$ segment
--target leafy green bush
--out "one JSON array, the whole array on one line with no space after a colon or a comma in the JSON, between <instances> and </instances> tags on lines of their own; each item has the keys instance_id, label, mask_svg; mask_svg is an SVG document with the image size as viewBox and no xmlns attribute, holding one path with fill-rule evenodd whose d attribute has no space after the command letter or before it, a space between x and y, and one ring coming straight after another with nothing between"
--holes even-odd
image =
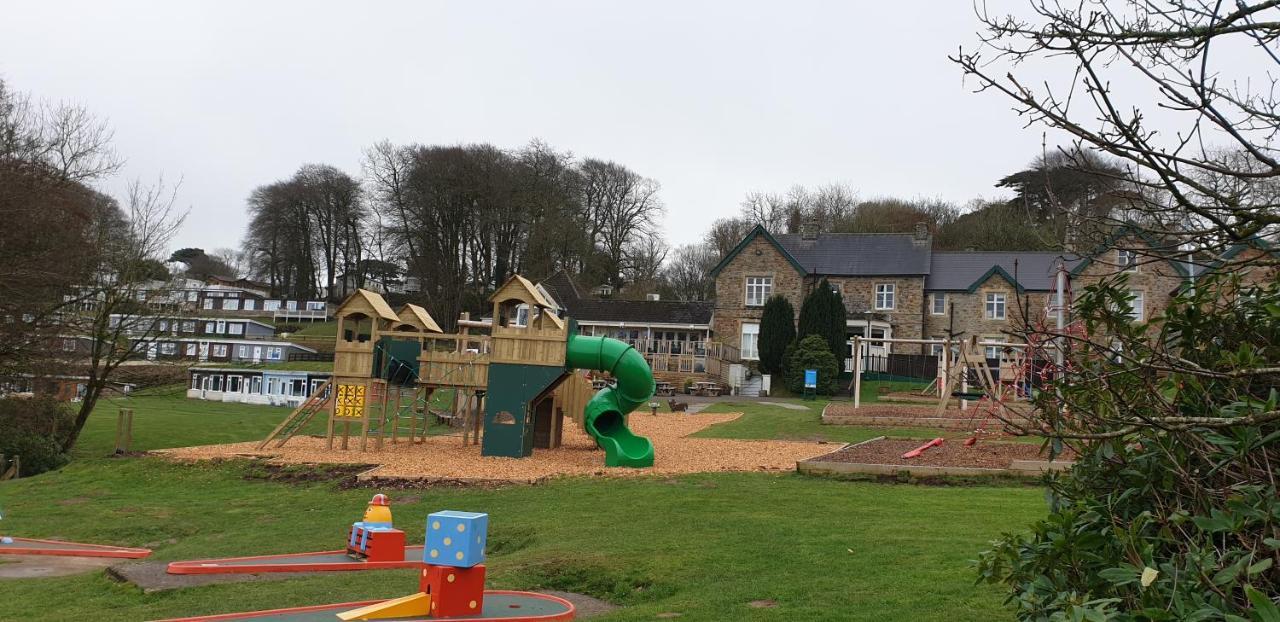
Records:
<instances>
[{"instance_id":1,"label":"leafy green bush","mask_svg":"<svg viewBox=\"0 0 1280 622\"><path fill-rule=\"evenodd\" d=\"M69 456L62 452L61 446L73 426L74 415L65 405L50 398L34 398L30 399L0 399L0 452L10 457L19 456L21 461L20 475L24 477L59 468L69 462Z\"/></svg>"},{"instance_id":2,"label":"leafy green bush","mask_svg":"<svg viewBox=\"0 0 1280 622\"><path fill-rule=\"evenodd\" d=\"M824 395L832 395L837 391L838 364L835 356L830 350L825 340L819 335L811 335L802 339L791 347L786 368L786 387L796 395L804 391L804 370L816 368L818 377L817 393Z\"/></svg>"},{"instance_id":3,"label":"leafy green bush","mask_svg":"<svg viewBox=\"0 0 1280 622\"><path fill-rule=\"evenodd\" d=\"M797 337L802 339L810 335L821 335L827 344L829 351L835 354L843 353L847 345L846 311L841 294L824 277L802 302L798 323Z\"/></svg>"},{"instance_id":4,"label":"leafy green bush","mask_svg":"<svg viewBox=\"0 0 1280 622\"><path fill-rule=\"evenodd\" d=\"M1049 429L1048 442L1052 452L1069 448L1078 454L1076 465L1067 475L1049 478L1050 514L1024 535L1007 535L981 556L978 568L982 580L1007 585L1020 620L1225 620L1262 622L1280 620L1280 610L1272 600L1280 589L1280 497L1277 486L1280 463L1280 290L1274 281L1259 287L1242 285L1238 277L1208 277L1198 280L1194 290L1181 293L1163 313L1149 323L1131 322L1126 315L1129 298L1123 279L1089 288L1077 306L1090 334L1107 336L1073 343L1066 375L1038 397L1034 425Z\"/></svg>"}]
</instances>

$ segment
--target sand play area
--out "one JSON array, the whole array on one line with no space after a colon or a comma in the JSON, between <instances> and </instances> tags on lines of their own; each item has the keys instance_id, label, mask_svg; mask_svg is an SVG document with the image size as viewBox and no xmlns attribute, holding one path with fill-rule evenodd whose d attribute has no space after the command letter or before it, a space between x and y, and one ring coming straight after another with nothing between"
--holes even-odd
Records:
<instances>
[{"instance_id":1,"label":"sand play area","mask_svg":"<svg viewBox=\"0 0 1280 622\"><path fill-rule=\"evenodd\" d=\"M374 464L379 466L363 475L374 477L433 478L530 481L557 475L597 475L622 477L649 474L677 474L703 472L795 470L796 462L830 452L833 446L814 442L689 438L691 434L713 425L737 419L739 413L707 414L662 413L656 416L638 412L629 416L628 424L636 434L648 437L654 443L656 458L652 469L604 468L604 454L574 422L565 419L562 446L556 449L535 449L531 458L481 457L479 445L463 446L460 436L431 436L424 444L385 443L383 449L366 451L358 451L358 439L354 439L351 450L326 450L324 438L294 437L283 448L256 449L257 441L251 442L170 449L157 452L178 460L196 460L245 457L261 457L280 464Z\"/></svg>"}]
</instances>

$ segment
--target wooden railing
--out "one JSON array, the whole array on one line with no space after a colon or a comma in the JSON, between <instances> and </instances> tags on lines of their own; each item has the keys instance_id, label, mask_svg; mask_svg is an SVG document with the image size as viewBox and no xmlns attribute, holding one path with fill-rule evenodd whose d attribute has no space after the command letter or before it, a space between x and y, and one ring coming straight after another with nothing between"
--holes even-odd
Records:
<instances>
[{"instance_id":1,"label":"wooden railing","mask_svg":"<svg viewBox=\"0 0 1280 622\"><path fill-rule=\"evenodd\" d=\"M422 347L419 359L419 381L426 385L482 389L487 386L488 370L492 348L492 338L480 335L441 334L420 335Z\"/></svg>"}]
</instances>

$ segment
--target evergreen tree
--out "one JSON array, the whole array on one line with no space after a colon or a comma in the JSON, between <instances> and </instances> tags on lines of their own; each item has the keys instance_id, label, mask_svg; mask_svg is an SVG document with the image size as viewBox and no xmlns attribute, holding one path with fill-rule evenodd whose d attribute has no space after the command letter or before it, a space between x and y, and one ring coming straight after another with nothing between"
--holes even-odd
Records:
<instances>
[{"instance_id":1,"label":"evergreen tree","mask_svg":"<svg viewBox=\"0 0 1280 622\"><path fill-rule=\"evenodd\" d=\"M767 374L780 374L783 370L785 349L796 338L794 309L789 301L780 294L769 298L763 308L758 346L760 372Z\"/></svg>"},{"instance_id":2,"label":"evergreen tree","mask_svg":"<svg viewBox=\"0 0 1280 622\"><path fill-rule=\"evenodd\" d=\"M833 355L843 359L847 341L846 314L841 294L832 288L828 281L824 278L819 284L805 299L801 307L797 337L802 340L808 335L819 335L826 341Z\"/></svg>"}]
</instances>

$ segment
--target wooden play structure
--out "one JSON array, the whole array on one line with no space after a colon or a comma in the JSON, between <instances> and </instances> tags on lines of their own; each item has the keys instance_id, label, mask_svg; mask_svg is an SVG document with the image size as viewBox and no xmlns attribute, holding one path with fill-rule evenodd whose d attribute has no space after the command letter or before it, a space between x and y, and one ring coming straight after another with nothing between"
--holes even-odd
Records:
<instances>
[{"instance_id":1,"label":"wooden play structure","mask_svg":"<svg viewBox=\"0 0 1280 622\"><path fill-rule=\"evenodd\" d=\"M482 444L482 455L526 457L535 449L560 446L566 412L606 450L606 464L613 466L651 466L652 444L627 430L624 416L654 394L653 376L643 357L630 346L611 338L579 336L573 321L561 318L537 286L516 274L491 296L492 320L483 323L463 314L457 322L458 332L446 335L426 310L411 303L394 312L379 294L359 289L338 307L333 375L271 432L257 447L282 446L321 413L327 413L326 448L348 449L353 436L358 436L359 450L380 449L386 443L423 442L433 418L451 421L461 427L463 444ZM619 384L596 393L586 376L574 368L608 372ZM431 411L432 396L441 389L453 390L453 407L447 411Z\"/></svg>"}]
</instances>

